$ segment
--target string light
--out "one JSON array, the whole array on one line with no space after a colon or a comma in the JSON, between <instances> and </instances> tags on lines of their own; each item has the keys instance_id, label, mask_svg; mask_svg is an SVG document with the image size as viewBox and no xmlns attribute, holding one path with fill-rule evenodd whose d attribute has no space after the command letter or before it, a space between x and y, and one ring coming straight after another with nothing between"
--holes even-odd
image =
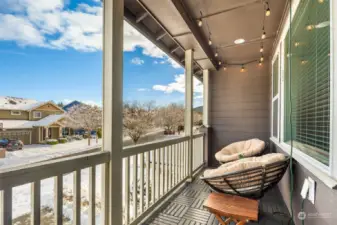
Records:
<instances>
[{"instance_id":1,"label":"string light","mask_svg":"<svg viewBox=\"0 0 337 225\"><path fill-rule=\"evenodd\" d=\"M220 65L223 63L220 61L217 63Z\"/></svg>"},{"instance_id":2,"label":"string light","mask_svg":"<svg viewBox=\"0 0 337 225\"><path fill-rule=\"evenodd\" d=\"M324 3L324 0L318 0L319 3Z\"/></svg>"},{"instance_id":3,"label":"string light","mask_svg":"<svg viewBox=\"0 0 337 225\"><path fill-rule=\"evenodd\" d=\"M306 64L308 61L303 59L302 58L301 63L302 65Z\"/></svg>"},{"instance_id":4,"label":"string light","mask_svg":"<svg viewBox=\"0 0 337 225\"><path fill-rule=\"evenodd\" d=\"M263 29L263 32L261 36L262 39L265 39L266 37L266 33Z\"/></svg>"},{"instance_id":5,"label":"string light","mask_svg":"<svg viewBox=\"0 0 337 225\"><path fill-rule=\"evenodd\" d=\"M261 66L263 65L262 61L259 61L258 66L262 67Z\"/></svg>"},{"instance_id":6,"label":"string light","mask_svg":"<svg viewBox=\"0 0 337 225\"><path fill-rule=\"evenodd\" d=\"M298 42L296 42L294 43L295 47L297 47L301 44Z\"/></svg>"},{"instance_id":7,"label":"string light","mask_svg":"<svg viewBox=\"0 0 337 225\"><path fill-rule=\"evenodd\" d=\"M262 63L264 61L264 57L265 56L261 55L260 60Z\"/></svg>"},{"instance_id":8,"label":"string light","mask_svg":"<svg viewBox=\"0 0 337 225\"><path fill-rule=\"evenodd\" d=\"M214 56L217 57L218 57L218 52L216 51Z\"/></svg>"},{"instance_id":9,"label":"string light","mask_svg":"<svg viewBox=\"0 0 337 225\"><path fill-rule=\"evenodd\" d=\"M202 20L200 19L201 20L197 20L197 23L199 27L202 27Z\"/></svg>"},{"instance_id":10,"label":"string light","mask_svg":"<svg viewBox=\"0 0 337 225\"><path fill-rule=\"evenodd\" d=\"M245 72L246 70L243 64L242 65L240 71L241 72Z\"/></svg>"},{"instance_id":11,"label":"string light","mask_svg":"<svg viewBox=\"0 0 337 225\"><path fill-rule=\"evenodd\" d=\"M223 70L226 71L227 69L226 65L224 65Z\"/></svg>"},{"instance_id":12,"label":"string light","mask_svg":"<svg viewBox=\"0 0 337 225\"><path fill-rule=\"evenodd\" d=\"M208 43L210 45L212 45L212 42L210 37Z\"/></svg>"},{"instance_id":13,"label":"string light","mask_svg":"<svg viewBox=\"0 0 337 225\"><path fill-rule=\"evenodd\" d=\"M269 15L270 17L271 11L269 7L269 3L267 2L266 1L267 7L265 14L268 18Z\"/></svg>"},{"instance_id":14,"label":"string light","mask_svg":"<svg viewBox=\"0 0 337 225\"><path fill-rule=\"evenodd\" d=\"M260 53L262 53L264 50L263 45L261 45L260 49Z\"/></svg>"}]
</instances>

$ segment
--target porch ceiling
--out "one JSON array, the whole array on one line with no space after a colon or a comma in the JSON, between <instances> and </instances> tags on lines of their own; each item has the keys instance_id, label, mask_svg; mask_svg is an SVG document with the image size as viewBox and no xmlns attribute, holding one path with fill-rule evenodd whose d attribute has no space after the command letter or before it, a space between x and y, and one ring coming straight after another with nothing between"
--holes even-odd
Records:
<instances>
[{"instance_id":1,"label":"porch ceiling","mask_svg":"<svg viewBox=\"0 0 337 225\"><path fill-rule=\"evenodd\" d=\"M253 60L257 60L260 56L260 46L263 22L265 10L264 6L264 2L268 2L271 10L271 15L265 19L265 29L267 37L264 41L264 56L268 57L271 53L273 41L278 29L284 10L287 0L183 0L125 0L125 16L128 21L147 36L152 41L183 66L184 50L193 48L195 60L194 67L196 75L201 76L202 69L218 69L218 59L227 63L244 63ZM241 38L246 39L246 43L242 45L234 45L234 40ZM197 24L197 19L202 19L203 24L199 28ZM212 45L208 46L209 31L211 34ZM215 57L216 48L218 49L219 57Z\"/></svg>"}]
</instances>

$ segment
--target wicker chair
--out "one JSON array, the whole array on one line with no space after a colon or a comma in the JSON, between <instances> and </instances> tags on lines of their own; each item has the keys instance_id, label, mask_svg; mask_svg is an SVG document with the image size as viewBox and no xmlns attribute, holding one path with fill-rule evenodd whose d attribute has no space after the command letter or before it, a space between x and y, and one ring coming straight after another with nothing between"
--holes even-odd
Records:
<instances>
[{"instance_id":1,"label":"wicker chair","mask_svg":"<svg viewBox=\"0 0 337 225\"><path fill-rule=\"evenodd\" d=\"M222 175L218 176L206 177L199 178L204 181L213 191L228 194L236 195L249 198L255 199L259 199L263 196L265 192L272 188L280 181L287 169L289 164L290 159L287 155L284 160L260 166L253 168L247 169L240 171L226 173Z\"/></svg>"}]
</instances>

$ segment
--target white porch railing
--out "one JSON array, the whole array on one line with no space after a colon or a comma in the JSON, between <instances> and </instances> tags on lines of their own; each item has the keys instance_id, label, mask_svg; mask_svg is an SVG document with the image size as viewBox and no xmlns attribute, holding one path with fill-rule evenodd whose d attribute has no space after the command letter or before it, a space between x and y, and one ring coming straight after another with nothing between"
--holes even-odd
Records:
<instances>
[{"instance_id":1,"label":"white porch railing","mask_svg":"<svg viewBox=\"0 0 337 225\"><path fill-rule=\"evenodd\" d=\"M195 144L193 148L193 170L190 175L188 161L192 154L188 152L188 145L191 137L185 137L164 141L124 148L123 155L123 195L124 199L123 204L123 218L124 224L137 224L157 206L171 193L181 184L187 180L204 162L203 153L203 134L199 134L192 137Z\"/></svg>"},{"instance_id":2,"label":"white porch railing","mask_svg":"<svg viewBox=\"0 0 337 225\"><path fill-rule=\"evenodd\" d=\"M55 224L62 224L63 216L63 176L70 173L74 173L73 188L73 224L80 224L81 216L81 170L84 169L89 168L89 211L88 216L89 224L95 224L95 215L96 165L100 165L103 164L103 169L104 175L108 173L110 154L110 152L99 152L86 154L60 159L48 161L1 171L0 174L0 189L1 193L0 200L0 225L12 225L13 221L12 215L13 197L13 188L25 184L31 184L31 225L39 225L41 222L41 180L54 177L54 212ZM106 185L102 185L102 192L101 194L103 202L102 207L103 217L107 218L106 210L108 207L108 201L104 200L107 193Z\"/></svg>"},{"instance_id":3,"label":"white porch railing","mask_svg":"<svg viewBox=\"0 0 337 225\"><path fill-rule=\"evenodd\" d=\"M160 204L164 201L166 197L182 184L198 170L204 163L204 159L203 134L198 134L191 137L184 137L147 144L128 147L124 148L122 153L123 159L123 220L125 225L133 224L137 224ZM54 212L55 224L62 224L63 216L63 192L64 188L63 181L63 176L72 173L74 174L73 182L73 224L81 224L81 171L89 167L89 203L88 224L96 224L95 200L96 186L96 166L102 164L101 220L102 224L108 224L109 218L108 208L109 206L109 174L110 152L101 152L87 153L82 155L52 160L12 169L0 171L0 225L9 225L13 223L12 211L13 201L13 188L25 184L31 184L31 224L36 225L41 224L41 181L48 178L54 178ZM188 146L193 140L193 153L188 151ZM189 157L193 157L192 166L193 170L189 172L190 164Z\"/></svg>"},{"instance_id":4,"label":"white porch railing","mask_svg":"<svg viewBox=\"0 0 337 225\"><path fill-rule=\"evenodd\" d=\"M192 165L193 171L195 171L199 169L204 163L205 162L204 151L204 134L200 133L202 134L197 134L193 136L193 151L192 158L193 156Z\"/></svg>"}]
</instances>

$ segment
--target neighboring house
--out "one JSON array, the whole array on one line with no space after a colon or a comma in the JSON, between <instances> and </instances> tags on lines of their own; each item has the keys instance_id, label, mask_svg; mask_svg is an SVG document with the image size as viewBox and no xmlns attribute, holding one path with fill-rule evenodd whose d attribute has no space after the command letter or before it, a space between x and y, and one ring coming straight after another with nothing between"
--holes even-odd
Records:
<instances>
[{"instance_id":1,"label":"neighboring house","mask_svg":"<svg viewBox=\"0 0 337 225\"><path fill-rule=\"evenodd\" d=\"M36 144L41 143L50 138L55 139L59 138L62 134L63 122L65 118L65 111L61 108L51 101L45 102L39 102L35 100L4 96L0 96L0 138L17 138L21 140L26 144Z\"/></svg>"}]
</instances>

